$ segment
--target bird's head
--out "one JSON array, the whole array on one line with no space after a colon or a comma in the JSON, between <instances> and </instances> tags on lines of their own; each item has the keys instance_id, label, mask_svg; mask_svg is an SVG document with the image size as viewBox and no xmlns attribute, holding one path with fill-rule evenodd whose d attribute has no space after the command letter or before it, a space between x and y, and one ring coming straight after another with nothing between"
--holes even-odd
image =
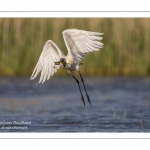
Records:
<instances>
[{"instance_id":1,"label":"bird's head","mask_svg":"<svg viewBox=\"0 0 150 150\"><path fill-rule=\"evenodd\" d=\"M60 65L60 63L62 63L66 61L65 58L60 58L60 61L56 62L55 61L55 65Z\"/></svg>"},{"instance_id":2,"label":"bird's head","mask_svg":"<svg viewBox=\"0 0 150 150\"><path fill-rule=\"evenodd\" d=\"M65 58L60 58L60 62L65 62Z\"/></svg>"}]
</instances>

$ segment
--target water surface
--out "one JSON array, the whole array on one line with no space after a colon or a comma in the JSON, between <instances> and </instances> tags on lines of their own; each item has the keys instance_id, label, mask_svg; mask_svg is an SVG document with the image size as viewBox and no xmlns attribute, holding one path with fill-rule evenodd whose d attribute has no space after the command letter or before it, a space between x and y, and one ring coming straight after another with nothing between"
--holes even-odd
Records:
<instances>
[{"instance_id":1,"label":"water surface","mask_svg":"<svg viewBox=\"0 0 150 150\"><path fill-rule=\"evenodd\" d=\"M53 77L48 81L43 84L38 84L38 79L31 81L30 82L29 77L18 77L14 78L0 78L0 132L149 132L150 126L150 78L129 78L119 77L113 78L91 77L85 77L85 83L92 103L91 107L87 100L82 84L81 85L83 94L85 98L86 107L83 105L77 85L75 81L72 77Z\"/></svg>"}]
</instances>

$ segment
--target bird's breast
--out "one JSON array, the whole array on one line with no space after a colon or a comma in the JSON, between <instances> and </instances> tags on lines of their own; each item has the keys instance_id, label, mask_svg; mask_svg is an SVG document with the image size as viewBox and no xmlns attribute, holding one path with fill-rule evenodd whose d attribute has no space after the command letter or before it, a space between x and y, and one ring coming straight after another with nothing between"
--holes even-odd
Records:
<instances>
[{"instance_id":1,"label":"bird's breast","mask_svg":"<svg viewBox=\"0 0 150 150\"><path fill-rule=\"evenodd\" d=\"M66 59L66 64L65 68L68 70L72 70L71 71L75 70L75 68L76 64L74 62L72 57L71 56L67 56Z\"/></svg>"},{"instance_id":2,"label":"bird's breast","mask_svg":"<svg viewBox=\"0 0 150 150\"><path fill-rule=\"evenodd\" d=\"M71 58L67 58L66 61L68 64L72 65L73 63L72 59Z\"/></svg>"}]
</instances>

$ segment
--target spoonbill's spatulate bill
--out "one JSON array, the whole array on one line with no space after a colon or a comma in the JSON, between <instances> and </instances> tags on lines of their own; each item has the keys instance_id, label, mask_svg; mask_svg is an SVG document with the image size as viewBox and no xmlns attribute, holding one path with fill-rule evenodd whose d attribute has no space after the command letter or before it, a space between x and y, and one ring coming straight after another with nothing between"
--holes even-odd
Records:
<instances>
[{"instance_id":1,"label":"spoonbill's spatulate bill","mask_svg":"<svg viewBox=\"0 0 150 150\"><path fill-rule=\"evenodd\" d=\"M99 42L104 38L100 37L100 36L104 34L104 33L93 32L75 29L68 29L62 32L63 36L68 52L67 56L64 55L64 54L59 48L52 40L48 40L45 44L43 48L43 50L37 63L30 79L32 80L36 78L39 72L41 72L41 76L39 82L40 83L44 83L46 79L47 80L61 67L65 68L70 75L75 79L78 85L81 96L81 98L85 106L85 104L83 94L82 94L79 81L71 72L76 70L79 74L85 90L87 98L90 104L91 104L91 102L85 86L83 78L80 72L80 68L81 62L87 52L97 51L101 48L103 48L103 43Z\"/></svg>"}]
</instances>

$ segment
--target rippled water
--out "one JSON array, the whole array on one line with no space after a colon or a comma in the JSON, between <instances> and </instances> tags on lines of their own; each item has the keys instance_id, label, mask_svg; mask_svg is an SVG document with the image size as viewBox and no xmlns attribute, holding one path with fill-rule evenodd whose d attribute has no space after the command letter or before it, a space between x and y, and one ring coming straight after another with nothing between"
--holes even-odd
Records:
<instances>
[{"instance_id":1,"label":"rippled water","mask_svg":"<svg viewBox=\"0 0 150 150\"><path fill-rule=\"evenodd\" d=\"M31 81L30 82L29 78L0 78L0 132L149 132L150 126L150 78L125 78L121 77L111 78L102 78L96 77L92 78L86 77L85 82L92 104L90 107L86 97L82 84L81 84L83 93L85 100L86 106L83 105L77 85L75 81L72 77L52 77L50 80L43 84L38 84L38 79ZM25 122L30 123L25 125ZM7 123L10 122L11 124Z\"/></svg>"}]
</instances>

